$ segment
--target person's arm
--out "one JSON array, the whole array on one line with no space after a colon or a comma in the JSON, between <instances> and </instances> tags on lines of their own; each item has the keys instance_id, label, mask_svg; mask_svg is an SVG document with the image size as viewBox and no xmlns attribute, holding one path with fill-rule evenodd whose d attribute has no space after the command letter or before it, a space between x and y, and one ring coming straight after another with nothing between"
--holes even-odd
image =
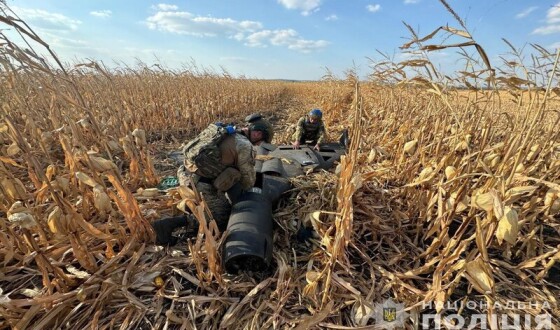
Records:
<instances>
[{"instance_id":1,"label":"person's arm","mask_svg":"<svg viewBox=\"0 0 560 330\"><path fill-rule=\"evenodd\" d=\"M253 148L251 143L245 138L240 136L236 137L237 153L237 167L241 174L240 184L244 190L248 190L254 186L256 180L255 163Z\"/></svg>"},{"instance_id":2,"label":"person's arm","mask_svg":"<svg viewBox=\"0 0 560 330\"><path fill-rule=\"evenodd\" d=\"M296 131L294 135L296 137L296 141L300 141L304 133L304 126L305 118L303 117L301 118L300 118L297 124Z\"/></svg>"},{"instance_id":3,"label":"person's arm","mask_svg":"<svg viewBox=\"0 0 560 330\"><path fill-rule=\"evenodd\" d=\"M317 141L317 145L323 143L326 137L326 129L323 122L321 120L321 125L319 129Z\"/></svg>"},{"instance_id":4,"label":"person's arm","mask_svg":"<svg viewBox=\"0 0 560 330\"><path fill-rule=\"evenodd\" d=\"M299 119L299 120L296 127L296 131L293 136L295 139L292 144L296 149L299 148L300 144L300 141L304 133L304 127L305 117L303 117Z\"/></svg>"}]
</instances>

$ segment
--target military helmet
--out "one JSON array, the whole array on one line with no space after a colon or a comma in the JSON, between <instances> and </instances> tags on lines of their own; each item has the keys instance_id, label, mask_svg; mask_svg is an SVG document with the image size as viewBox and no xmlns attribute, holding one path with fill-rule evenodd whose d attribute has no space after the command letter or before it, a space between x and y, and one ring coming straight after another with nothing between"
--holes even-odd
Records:
<instances>
[{"instance_id":1,"label":"military helmet","mask_svg":"<svg viewBox=\"0 0 560 330\"><path fill-rule=\"evenodd\" d=\"M269 143L273 134L271 125L266 125L265 123L261 121L257 121L249 126L250 131L259 131L263 132L263 140L264 140Z\"/></svg>"},{"instance_id":2,"label":"military helmet","mask_svg":"<svg viewBox=\"0 0 560 330\"><path fill-rule=\"evenodd\" d=\"M314 109L309 112L309 116L316 117L320 119L322 118L322 111L319 109Z\"/></svg>"},{"instance_id":3,"label":"military helmet","mask_svg":"<svg viewBox=\"0 0 560 330\"><path fill-rule=\"evenodd\" d=\"M249 115L245 118L245 122L252 123L261 119L262 119L262 115L258 113L254 113Z\"/></svg>"}]
</instances>

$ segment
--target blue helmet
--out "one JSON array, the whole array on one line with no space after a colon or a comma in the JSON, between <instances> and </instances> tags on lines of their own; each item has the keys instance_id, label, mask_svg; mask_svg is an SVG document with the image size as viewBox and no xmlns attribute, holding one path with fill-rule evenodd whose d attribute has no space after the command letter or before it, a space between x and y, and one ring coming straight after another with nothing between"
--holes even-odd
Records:
<instances>
[{"instance_id":1,"label":"blue helmet","mask_svg":"<svg viewBox=\"0 0 560 330\"><path fill-rule=\"evenodd\" d=\"M322 113L320 109L314 109L310 111L309 116L312 116L320 118L318 119L322 118Z\"/></svg>"}]
</instances>

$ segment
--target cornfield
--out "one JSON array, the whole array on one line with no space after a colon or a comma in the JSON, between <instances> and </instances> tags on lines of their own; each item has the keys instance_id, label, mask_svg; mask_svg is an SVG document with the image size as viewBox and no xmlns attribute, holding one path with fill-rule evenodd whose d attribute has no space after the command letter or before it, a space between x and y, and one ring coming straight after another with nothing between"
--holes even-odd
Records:
<instances>
[{"instance_id":1,"label":"cornfield","mask_svg":"<svg viewBox=\"0 0 560 330\"><path fill-rule=\"evenodd\" d=\"M555 328L560 322L560 131L558 56L535 44L531 66L519 60L494 70L481 46L473 39L457 15L458 29L445 26L422 38L411 31L413 41L402 46L406 51L414 48L419 57L395 64L389 57L371 61L371 74L365 82L351 69L343 79L328 74L319 82L262 81L195 69L176 71L142 65L136 68L108 69L96 61L66 66L51 53L53 66L32 50L21 48L0 32L0 182L0 328L141 329L247 329L276 328L375 329L374 306L389 298L406 306L406 328L419 328L426 303L435 303L431 312L442 317L457 313L444 303L451 301L486 301L488 308L462 312L490 316L505 313L494 306L512 301L529 303L530 309L514 306L506 314L547 315ZM250 113L261 112L275 124L275 144L289 143L294 123L311 108L322 108L331 141L346 127L351 131L351 145L335 171L316 173L292 180L294 187L274 212L274 264L268 272L231 275L221 269L219 252L223 237L210 222L203 221L198 236L171 248L155 246L151 221L190 210L200 215L205 203L184 188L160 192L155 187L161 178L175 173L177 166L168 155L212 121L239 122ZM429 59L429 52L452 47L463 51L469 67L452 78L439 73ZM1 10L0 20L43 47L47 46L30 27ZM441 32L464 40L453 44L430 44ZM297 234L302 227L313 228L312 239L298 241ZM441 324L442 328L455 328L456 324ZM512 53L522 58L512 44Z\"/></svg>"}]
</instances>

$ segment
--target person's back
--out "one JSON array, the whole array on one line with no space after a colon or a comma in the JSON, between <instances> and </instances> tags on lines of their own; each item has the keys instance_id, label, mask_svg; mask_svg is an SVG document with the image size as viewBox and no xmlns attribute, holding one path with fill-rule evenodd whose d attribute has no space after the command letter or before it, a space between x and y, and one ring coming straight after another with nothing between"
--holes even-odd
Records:
<instances>
[{"instance_id":1,"label":"person's back","mask_svg":"<svg viewBox=\"0 0 560 330\"><path fill-rule=\"evenodd\" d=\"M219 146L222 141L229 135L234 134L233 127L225 127L219 123L211 124L199 133L196 137L191 140L184 146L183 151L185 158L184 164L189 171L198 175L211 179L215 179L219 174L225 170L225 166L221 162L221 154Z\"/></svg>"},{"instance_id":2,"label":"person's back","mask_svg":"<svg viewBox=\"0 0 560 330\"><path fill-rule=\"evenodd\" d=\"M240 177L239 181L243 190L247 190L254 186L256 175L254 165L255 165L254 158L254 154L251 142L246 137L241 134L234 134L226 137L219 146L221 157L221 164L227 167L232 167L237 169L240 173Z\"/></svg>"}]
</instances>

